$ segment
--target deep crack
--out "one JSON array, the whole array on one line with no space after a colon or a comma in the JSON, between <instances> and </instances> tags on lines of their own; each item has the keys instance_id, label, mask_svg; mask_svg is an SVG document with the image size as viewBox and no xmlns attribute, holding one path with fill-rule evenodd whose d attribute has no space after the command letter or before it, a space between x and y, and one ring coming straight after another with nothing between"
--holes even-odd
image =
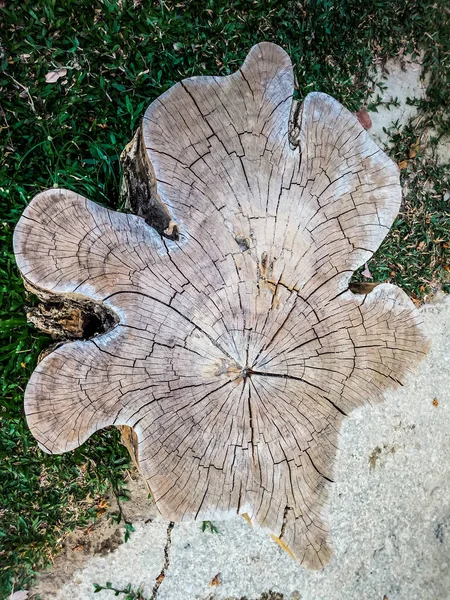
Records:
<instances>
[{"instance_id":1,"label":"deep crack","mask_svg":"<svg viewBox=\"0 0 450 600\"><path fill-rule=\"evenodd\" d=\"M165 578L167 570L169 566L169 552L171 544L171 533L175 523L171 521L168 526L167 531L167 537L165 546L164 551L164 563L162 569L155 582L150 600L156 600L159 589L161 585Z\"/></svg>"}]
</instances>

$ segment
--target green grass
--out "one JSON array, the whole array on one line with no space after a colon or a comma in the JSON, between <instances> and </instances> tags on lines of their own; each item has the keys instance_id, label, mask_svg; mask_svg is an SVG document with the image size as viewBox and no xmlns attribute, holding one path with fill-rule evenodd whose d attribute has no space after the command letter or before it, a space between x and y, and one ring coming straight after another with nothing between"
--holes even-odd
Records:
<instances>
[{"instance_id":1,"label":"green grass","mask_svg":"<svg viewBox=\"0 0 450 600\"><path fill-rule=\"evenodd\" d=\"M105 586L95 583L93 585L94 593L98 593L102 591L108 591L114 592L114 596L124 595L123 600L146 600L142 594L142 590L133 588L131 584L128 584L124 589L113 587L112 582L106 582Z\"/></svg>"},{"instance_id":2,"label":"green grass","mask_svg":"<svg viewBox=\"0 0 450 600\"><path fill-rule=\"evenodd\" d=\"M0 424L0 597L29 583L35 571L51 562L66 531L95 517L97 501L112 482L117 489L129 462L114 430L97 434L78 451L57 458L43 455L27 430L23 414L23 391L40 352L50 340L27 325L22 307L34 301L25 293L15 265L11 243L14 226L27 203L37 192L53 186L70 188L98 202L117 208L120 173L118 155L130 138L146 106L176 81L194 75L210 74L225 75L238 68L252 44L264 40L277 42L289 52L295 66L300 98L313 89L330 93L353 111L365 105L374 60L394 55L401 49L412 54L425 49L425 63L430 72L430 100L421 103L422 123L396 137L392 155L397 162L408 159L410 147L432 122L437 137L449 134L449 14L445 1L356 0L245 0L140 1L82 0L15 0L0 4L0 320L1 399ZM401 173L408 181L409 195L391 234L369 266L375 279L397 282L417 300L433 286L448 282L449 201L444 199L449 190L448 167L439 167L420 154ZM45 83L46 73L57 68L67 68L67 75L54 84Z\"/></svg>"}]
</instances>

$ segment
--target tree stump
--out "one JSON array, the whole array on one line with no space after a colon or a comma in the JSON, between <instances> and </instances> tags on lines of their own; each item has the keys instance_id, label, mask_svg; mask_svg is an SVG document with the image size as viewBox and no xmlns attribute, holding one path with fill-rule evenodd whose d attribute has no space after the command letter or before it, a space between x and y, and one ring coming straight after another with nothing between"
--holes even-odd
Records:
<instances>
[{"instance_id":1,"label":"tree stump","mask_svg":"<svg viewBox=\"0 0 450 600\"><path fill-rule=\"evenodd\" d=\"M39 363L25 391L25 411L30 429L44 451L57 454L75 449L97 430L112 425L133 428L131 448L161 513L170 520L219 519L239 513L271 531L300 564L319 569L331 556L326 511L328 488L333 479L333 464L342 419L355 408L379 399L384 389L398 383L427 351L417 311L404 292L392 285L380 284L367 294L355 294L348 289L352 273L370 258L387 234L400 207L401 193L398 168L371 140L354 115L328 95L311 92L301 105L293 102L294 78L289 56L277 45L262 43L252 48L241 69L228 77L194 77L178 83L151 104L134 139L124 153L124 191L136 215L113 212L67 190L51 189L34 197L15 229L14 246L17 262L26 285L43 297L90 304L109 316L110 329L90 339L64 343Z\"/></svg>"}]
</instances>

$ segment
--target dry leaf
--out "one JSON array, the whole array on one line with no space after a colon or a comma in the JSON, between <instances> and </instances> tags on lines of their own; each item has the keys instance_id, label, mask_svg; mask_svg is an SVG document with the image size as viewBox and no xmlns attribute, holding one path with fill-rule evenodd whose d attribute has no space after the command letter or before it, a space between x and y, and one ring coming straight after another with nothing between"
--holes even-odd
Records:
<instances>
[{"instance_id":1,"label":"dry leaf","mask_svg":"<svg viewBox=\"0 0 450 600\"><path fill-rule=\"evenodd\" d=\"M100 8L96 8L95 10L94 8L94 24L98 23L98 22L102 17L102 11Z\"/></svg>"},{"instance_id":2,"label":"dry leaf","mask_svg":"<svg viewBox=\"0 0 450 600\"><path fill-rule=\"evenodd\" d=\"M211 587L217 586L221 585L221 573L219 573L215 575L210 584Z\"/></svg>"},{"instance_id":3,"label":"dry leaf","mask_svg":"<svg viewBox=\"0 0 450 600\"><path fill-rule=\"evenodd\" d=\"M97 511L96 516L98 517L106 512L108 505L108 503L105 498L102 498L98 501L97 506Z\"/></svg>"},{"instance_id":4,"label":"dry leaf","mask_svg":"<svg viewBox=\"0 0 450 600\"><path fill-rule=\"evenodd\" d=\"M46 83L55 83L62 77L66 76L67 74L67 69L62 68L55 71L51 71L46 74L45 79Z\"/></svg>"},{"instance_id":5,"label":"dry leaf","mask_svg":"<svg viewBox=\"0 0 450 600\"><path fill-rule=\"evenodd\" d=\"M410 146L409 157L410 158L415 158L420 148L420 138L418 138L415 143L414 143Z\"/></svg>"},{"instance_id":6,"label":"dry leaf","mask_svg":"<svg viewBox=\"0 0 450 600\"><path fill-rule=\"evenodd\" d=\"M99 509L104 509L108 507L108 503L106 499L103 497L101 498L100 498L97 505Z\"/></svg>"},{"instance_id":7,"label":"dry leaf","mask_svg":"<svg viewBox=\"0 0 450 600\"><path fill-rule=\"evenodd\" d=\"M85 547L81 544L79 544L72 548L73 551L82 551L84 548Z\"/></svg>"},{"instance_id":8,"label":"dry leaf","mask_svg":"<svg viewBox=\"0 0 450 600\"><path fill-rule=\"evenodd\" d=\"M367 294L369 293L379 285L381 284L377 283L359 282L358 282L354 282L349 284L349 289L352 293L357 294Z\"/></svg>"},{"instance_id":9,"label":"dry leaf","mask_svg":"<svg viewBox=\"0 0 450 600\"><path fill-rule=\"evenodd\" d=\"M29 593L28 591L22 590L21 591L17 591L10 595L7 600L27 600Z\"/></svg>"},{"instance_id":10,"label":"dry leaf","mask_svg":"<svg viewBox=\"0 0 450 600\"><path fill-rule=\"evenodd\" d=\"M426 245L426 242L424 241L422 241L418 244L417 249L420 251L424 249Z\"/></svg>"},{"instance_id":11,"label":"dry leaf","mask_svg":"<svg viewBox=\"0 0 450 600\"><path fill-rule=\"evenodd\" d=\"M365 263L365 267L361 274L365 279L372 279L373 277L370 271L367 263Z\"/></svg>"},{"instance_id":12,"label":"dry leaf","mask_svg":"<svg viewBox=\"0 0 450 600\"><path fill-rule=\"evenodd\" d=\"M371 119L368 113L365 109L361 109L355 114L358 119L361 125L367 130L371 128L372 124Z\"/></svg>"},{"instance_id":13,"label":"dry leaf","mask_svg":"<svg viewBox=\"0 0 450 600\"><path fill-rule=\"evenodd\" d=\"M438 407L439 403L437 399L438 398L434 398L432 402L432 403L434 407Z\"/></svg>"},{"instance_id":14,"label":"dry leaf","mask_svg":"<svg viewBox=\"0 0 450 600\"><path fill-rule=\"evenodd\" d=\"M408 164L406 160L404 160L399 163L398 164L398 165L401 170L406 168Z\"/></svg>"}]
</instances>

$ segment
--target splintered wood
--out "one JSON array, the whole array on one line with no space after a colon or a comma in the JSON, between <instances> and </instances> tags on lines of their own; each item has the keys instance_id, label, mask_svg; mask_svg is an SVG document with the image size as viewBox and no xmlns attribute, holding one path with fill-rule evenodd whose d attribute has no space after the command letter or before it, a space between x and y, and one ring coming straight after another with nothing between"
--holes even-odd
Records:
<instances>
[{"instance_id":1,"label":"splintered wood","mask_svg":"<svg viewBox=\"0 0 450 600\"><path fill-rule=\"evenodd\" d=\"M299 562L313 569L325 565L331 556L326 508L339 432L344 417L357 407L379 399L384 389L397 383L427 350L416 309L405 293L393 285L380 284L367 294L353 294L348 285L353 271L368 261L388 232L399 209L401 197L398 168L370 139L356 117L331 97L321 93L308 94L301 105L293 102L294 78L288 54L271 43L255 45L238 71L228 77L194 77L176 84L149 106L140 129L124 155L126 194L135 215L110 211L70 191L51 189L33 198L15 229L14 245L17 262L26 284L44 296L85 299L102 305L113 316L110 330L95 337L63 344L40 362L32 376L25 393L25 411L30 429L44 450L57 454L75 449L97 430L111 425L132 427L136 440L136 459L162 514L170 520L218 520L237 513L268 529Z\"/></svg>"}]
</instances>

